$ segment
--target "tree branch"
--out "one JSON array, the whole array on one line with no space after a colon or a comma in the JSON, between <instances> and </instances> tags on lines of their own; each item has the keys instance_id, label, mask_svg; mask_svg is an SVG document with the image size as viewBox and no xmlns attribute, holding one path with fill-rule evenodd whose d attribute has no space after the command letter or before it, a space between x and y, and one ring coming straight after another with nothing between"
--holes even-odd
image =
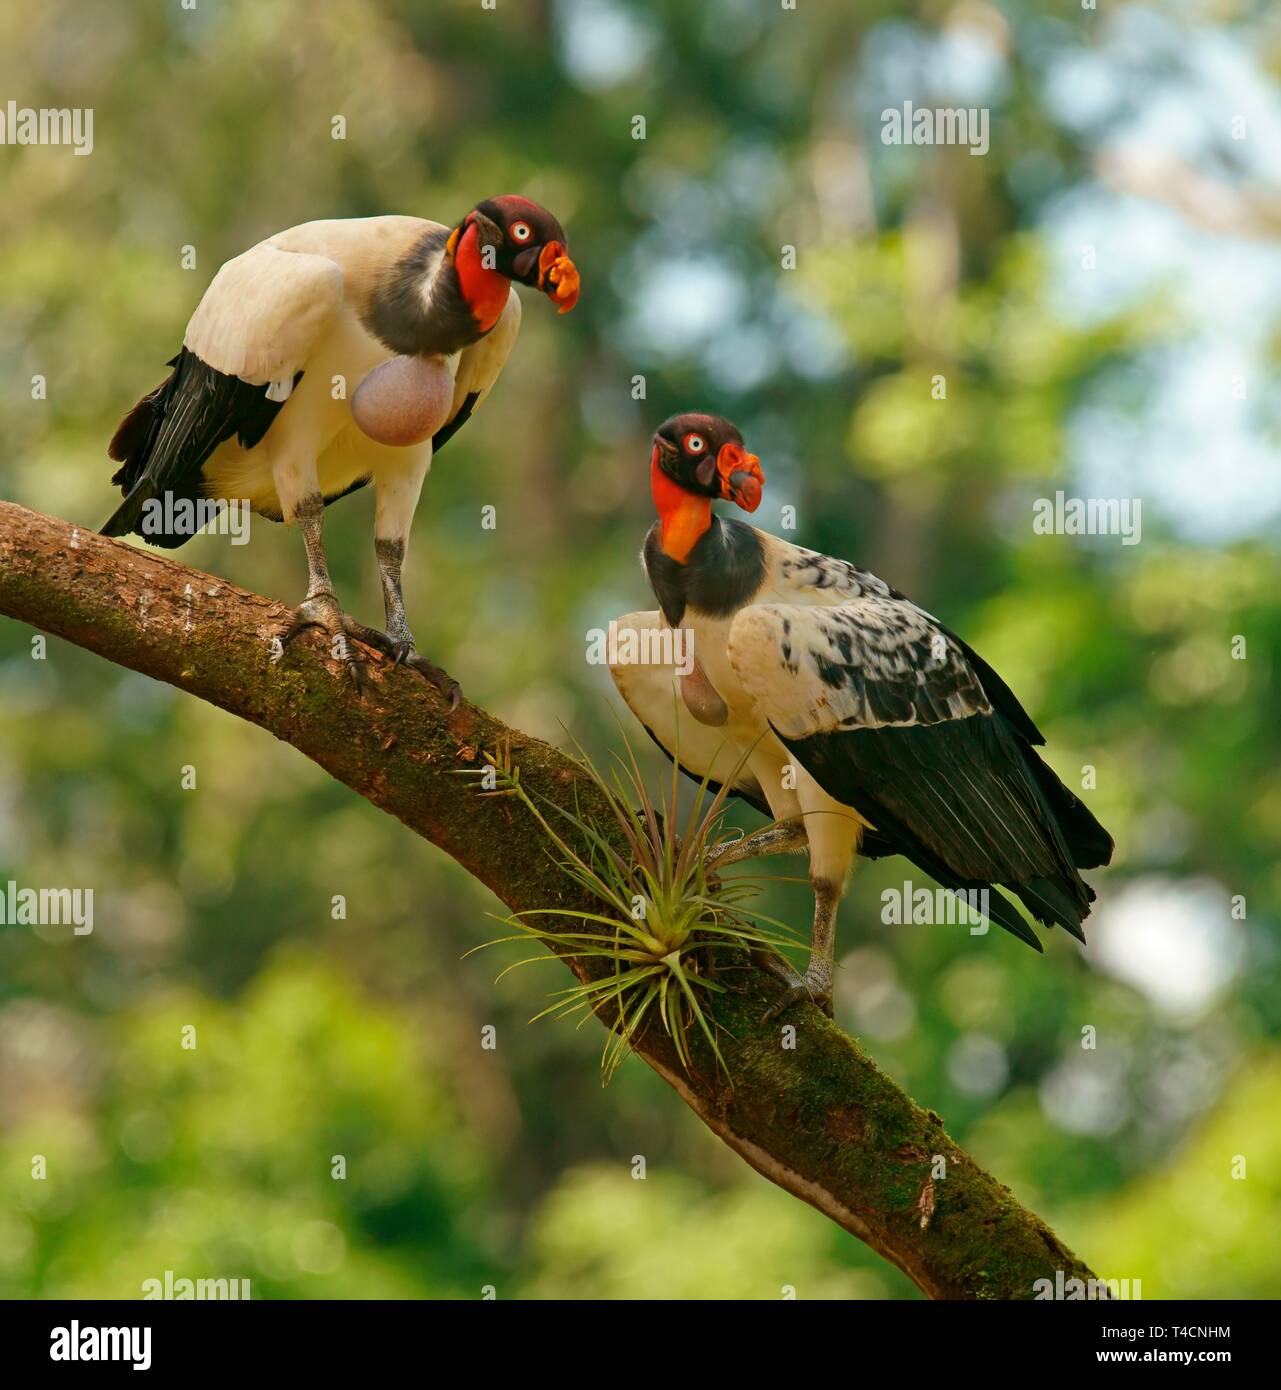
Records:
<instances>
[{"instance_id":1,"label":"tree branch","mask_svg":"<svg viewBox=\"0 0 1281 1390\"><path fill-rule=\"evenodd\" d=\"M479 798L455 771L476 766L504 739L530 793L603 817L593 785L570 759L467 703L454 712L416 674L371 660L365 696L358 699L322 658L319 640L301 639L278 666L268 658L285 606L140 549L0 501L0 611L227 710L291 744L340 781L452 856L515 912L574 905L570 886L533 835L511 833L526 812L510 798ZM1093 1277L1044 1223L948 1138L937 1115L923 1111L880 1072L859 1046L810 1005L786 1015L796 1033L794 1049L783 1047L783 1024L760 1022L779 986L764 972L751 968L744 991L717 996L715 1008L733 1087L709 1068L686 1075L661 1029L650 1028L637 1049L714 1133L768 1179L812 1205L899 1267L930 1297L1032 1299L1036 1279ZM931 1178L938 1156L946 1161L946 1177Z\"/></svg>"}]
</instances>

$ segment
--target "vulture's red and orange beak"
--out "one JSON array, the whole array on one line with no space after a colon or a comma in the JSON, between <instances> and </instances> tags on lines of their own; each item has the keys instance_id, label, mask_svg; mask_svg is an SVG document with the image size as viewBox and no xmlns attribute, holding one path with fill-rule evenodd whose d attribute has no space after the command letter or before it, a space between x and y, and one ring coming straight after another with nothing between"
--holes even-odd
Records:
<instances>
[{"instance_id":1,"label":"vulture's red and orange beak","mask_svg":"<svg viewBox=\"0 0 1281 1390\"><path fill-rule=\"evenodd\" d=\"M544 246L539 257L539 272L537 288L547 294L559 307L558 312L562 314L571 311L578 301L580 289L580 278L578 270L568 255L566 246L558 241L551 241Z\"/></svg>"},{"instance_id":2,"label":"vulture's red and orange beak","mask_svg":"<svg viewBox=\"0 0 1281 1390\"><path fill-rule=\"evenodd\" d=\"M765 480L758 456L747 453L740 444L731 442L723 445L717 456L717 471L721 479L722 497L735 503L747 512L754 512L759 505Z\"/></svg>"}]
</instances>

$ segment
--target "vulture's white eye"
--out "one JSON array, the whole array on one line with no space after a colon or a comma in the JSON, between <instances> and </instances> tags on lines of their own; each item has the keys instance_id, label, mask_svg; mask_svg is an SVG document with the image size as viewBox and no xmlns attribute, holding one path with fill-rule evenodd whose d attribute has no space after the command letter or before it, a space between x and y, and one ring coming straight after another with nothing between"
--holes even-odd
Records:
<instances>
[{"instance_id":1,"label":"vulture's white eye","mask_svg":"<svg viewBox=\"0 0 1281 1390\"><path fill-rule=\"evenodd\" d=\"M684 442L687 452L691 454L701 454L706 450L707 446L706 440L700 435L695 433L687 435Z\"/></svg>"},{"instance_id":2,"label":"vulture's white eye","mask_svg":"<svg viewBox=\"0 0 1281 1390\"><path fill-rule=\"evenodd\" d=\"M516 242L524 243L529 241L533 234L531 229L527 223L523 222L516 222L511 228L511 235Z\"/></svg>"}]
</instances>

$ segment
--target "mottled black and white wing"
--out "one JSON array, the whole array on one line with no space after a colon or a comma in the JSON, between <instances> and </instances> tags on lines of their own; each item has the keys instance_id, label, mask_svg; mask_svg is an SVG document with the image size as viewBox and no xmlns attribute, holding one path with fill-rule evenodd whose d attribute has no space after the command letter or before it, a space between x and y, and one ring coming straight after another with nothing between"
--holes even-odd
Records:
<instances>
[{"instance_id":1,"label":"mottled black and white wing","mask_svg":"<svg viewBox=\"0 0 1281 1390\"><path fill-rule=\"evenodd\" d=\"M1093 895L1076 870L1109 858L1112 844L1102 827L1041 761L1030 742L1040 736L1001 681L991 691L984 682L991 670L931 616L862 571L856 581L831 571L818 607L794 574L798 603L764 603L743 608L730 626L727 647L736 674L794 757L830 796L853 808L920 868L954 891L1007 886L1042 923L1061 925L1078 937ZM1007 899L992 891L988 916L1039 950L1035 933Z\"/></svg>"}]
</instances>

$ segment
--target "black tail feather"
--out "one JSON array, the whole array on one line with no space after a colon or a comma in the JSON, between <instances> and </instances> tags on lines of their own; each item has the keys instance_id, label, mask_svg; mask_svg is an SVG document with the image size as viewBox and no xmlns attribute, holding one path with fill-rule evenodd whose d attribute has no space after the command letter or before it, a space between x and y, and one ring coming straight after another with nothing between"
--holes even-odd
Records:
<instances>
[{"instance_id":1,"label":"black tail feather","mask_svg":"<svg viewBox=\"0 0 1281 1390\"><path fill-rule=\"evenodd\" d=\"M963 884L938 866L922 866L943 886L960 897L969 905L974 905L974 894L978 893L984 896L978 901L987 903L983 913L989 921L994 922L1040 953L1044 952L1044 947L1032 926L1009 900L991 884Z\"/></svg>"},{"instance_id":2,"label":"black tail feather","mask_svg":"<svg viewBox=\"0 0 1281 1390\"><path fill-rule=\"evenodd\" d=\"M115 537L131 534L138 528L144 506L155 496L154 487L144 478L135 486L122 503L100 529L102 536ZM149 540L155 539L148 535Z\"/></svg>"},{"instance_id":3,"label":"black tail feather","mask_svg":"<svg viewBox=\"0 0 1281 1390\"><path fill-rule=\"evenodd\" d=\"M1035 931L1007 898L993 888L989 891L987 916L992 920L1042 954L1045 949Z\"/></svg>"},{"instance_id":4,"label":"black tail feather","mask_svg":"<svg viewBox=\"0 0 1281 1390\"><path fill-rule=\"evenodd\" d=\"M1081 924L1089 911L1089 898L1078 890L1086 887L1079 878L1065 890L1064 883L1043 877L1024 883L1007 885L1039 921L1048 926L1059 925L1084 944L1085 938Z\"/></svg>"},{"instance_id":5,"label":"black tail feather","mask_svg":"<svg viewBox=\"0 0 1281 1390\"><path fill-rule=\"evenodd\" d=\"M142 475L151 452L173 390L176 374L175 370L156 388L141 399L122 419L108 446L108 457L123 465L110 480L127 495ZM175 357L167 365L176 366L180 358Z\"/></svg>"},{"instance_id":6,"label":"black tail feather","mask_svg":"<svg viewBox=\"0 0 1281 1390\"><path fill-rule=\"evenodd\" d=\"M1095 817L1032 748L1024 748L1024 756L1072 854L1073 862L1079 870L1105 866L1110 862L1114 848L1112 837Z\"/></svg>"},{"instance_id":7,"label":"black tail feather","mask_svg":"<svg viewBox=\"0 0 1281 1390\"><path fill-rule=\"evenodd\" d=\"M175 368L168 379L139 402L123 419L109 446L109 455L122 465L113 478L126 498L102 529L104 534L119 535L138 530L144 507L152 498L197 501L206 495L202 469L208 458L221 443L235 436L244 449L254 448L264 437L285 401L267 397L268 386L252 384L217 370L185 348L169 364ZM149 528L145 538L152 544L171 549L190 539L190 533ZM303 373L294 374L295 387Z\"/></svg>"}]
</instances>

